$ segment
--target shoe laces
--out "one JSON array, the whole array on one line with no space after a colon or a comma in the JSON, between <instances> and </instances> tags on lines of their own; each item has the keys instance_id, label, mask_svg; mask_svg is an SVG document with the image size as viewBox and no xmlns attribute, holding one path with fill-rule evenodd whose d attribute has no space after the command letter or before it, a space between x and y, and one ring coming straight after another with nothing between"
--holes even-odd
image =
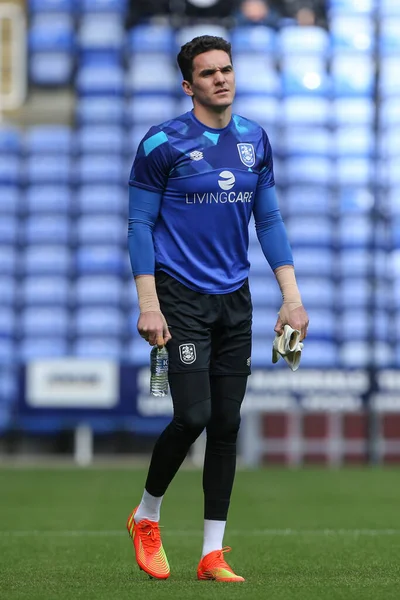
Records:
<instances>
[{"instance_id":1,"label":"shoe laces","mask_svg":"<svg viewBox=\"0 0 400 600\"><path fill-rule=\"evenodd\" d=\"M227 568L231 570L229 566L226 562L223 555L226 553L231 551L231 547L227 546L221 549L221 550L216 552L212 557L208 565L206 566L209 568L218 567Z\"/></svg>"},{"instance_id":2,"label":"shoe laces","mask_svg":"<svg viewBox=\"0 0 400 600\"><path fill-rule=\"evenodd\" d=\"M146 519L142 519L137 525L140 536L142 543L146 550L151 551L155 551L160 547L161 543L161 539L159 527L158 523Z\"/></svg>"}]
</instances>

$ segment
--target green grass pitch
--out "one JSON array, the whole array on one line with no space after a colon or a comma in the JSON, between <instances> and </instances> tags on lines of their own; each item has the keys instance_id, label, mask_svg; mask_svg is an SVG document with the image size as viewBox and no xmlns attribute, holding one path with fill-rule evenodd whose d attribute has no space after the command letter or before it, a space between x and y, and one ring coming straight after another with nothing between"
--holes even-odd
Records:
<instances>
[{"instance_id":1,"label":"green grass pitch","mask_svg":"<svg viewBox=\"0 0 400 600\"><path fill-rule=\"evenodd\" d=\"M400 472L395 469L351 469L332 471L319 469L238 471L225 540L233 549L227 558L234 569L247 579L243 585L196 581L195 577L202 541L202 505L201 472L186 470L179 472L165 498L162 512L163 540L172 571L168 581L151 580L137 568L133 555L132 544L125 529L126 518L141 496L145 474L143 470L110 468L74 469L3 469L0 474L0 600L126 600L210 599L289 600L393 600L400 598Z\"/></svg>"}]
</instances>

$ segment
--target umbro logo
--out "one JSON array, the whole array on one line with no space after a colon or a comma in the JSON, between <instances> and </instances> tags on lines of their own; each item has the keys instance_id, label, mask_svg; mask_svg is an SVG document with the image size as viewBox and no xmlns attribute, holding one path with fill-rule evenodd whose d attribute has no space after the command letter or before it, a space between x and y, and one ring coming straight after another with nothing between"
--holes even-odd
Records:
<instances>
[{"instance_id":1,"label":"umbro logo","mask_svg":"<svg viewBox=\"0 0 400 600\"><path fill-rule=\"evenodd\" d=\"M203 159L203 152L196 150L189 154L190 158L195 161L198 161Z\"/></svg>"}]
</instances>

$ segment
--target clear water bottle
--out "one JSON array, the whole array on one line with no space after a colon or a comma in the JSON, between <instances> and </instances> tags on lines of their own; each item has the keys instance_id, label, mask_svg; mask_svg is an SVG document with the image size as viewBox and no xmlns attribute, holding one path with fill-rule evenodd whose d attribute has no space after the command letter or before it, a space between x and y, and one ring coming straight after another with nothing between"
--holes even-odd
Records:
<instances>
[{"instance_id":1,"label":"clear water bottle","mask_svg":"<svg viewBox=\"0 0 400 600\"><path fill-rule=\"evenodd\" d=\"M151 351L150 358L150 369L151 373L150 378L150 394L157 397L165 397L168 393L168 367L169 361L168 356L168 352L165 346L162 347L154 346Z\"/></svg>"}]
</instances>

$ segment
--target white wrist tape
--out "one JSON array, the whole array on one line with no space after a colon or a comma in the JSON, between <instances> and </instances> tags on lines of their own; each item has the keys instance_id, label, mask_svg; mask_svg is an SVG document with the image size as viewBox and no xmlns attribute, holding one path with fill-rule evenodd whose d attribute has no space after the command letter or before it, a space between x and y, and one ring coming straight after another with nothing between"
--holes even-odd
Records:
<instances>
[{"instance_id":1,"label":"white wrist tape","mask_svg":"<svg viewBox=\"0 0 400 600\"><path fill-rule=\"evenodd\" d=\"M157 294L155 283L155 279L153 275L141 275L135 277L135 280L137 292L140 311L141 313L150 312L160 312L160 307Z\"/></svg>"}]
</instances>

